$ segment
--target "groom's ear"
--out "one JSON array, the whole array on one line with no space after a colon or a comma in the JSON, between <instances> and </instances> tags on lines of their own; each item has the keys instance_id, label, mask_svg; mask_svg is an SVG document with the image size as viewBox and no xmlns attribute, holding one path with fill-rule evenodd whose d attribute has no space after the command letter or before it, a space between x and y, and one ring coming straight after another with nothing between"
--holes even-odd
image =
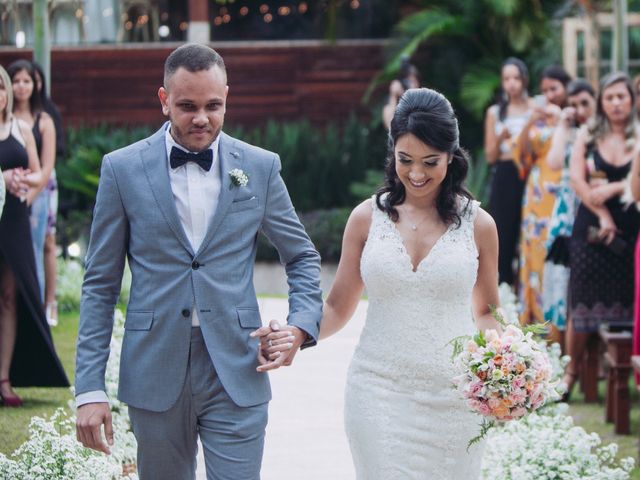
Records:
<instances>
[{"instance_id":1,"label":"groom's ear","mask_svg":"<svg viewBox=\"0 0 640 480\"><path fill-rule=\"evenodd\" d=\"M169 108L169 101L168 97L169 97L167 90L162 86L161 86L158 91L158 97L161 103L162 109L162 111L165 116L169 116L170 109Z\"/></svg>"}]
</instances>

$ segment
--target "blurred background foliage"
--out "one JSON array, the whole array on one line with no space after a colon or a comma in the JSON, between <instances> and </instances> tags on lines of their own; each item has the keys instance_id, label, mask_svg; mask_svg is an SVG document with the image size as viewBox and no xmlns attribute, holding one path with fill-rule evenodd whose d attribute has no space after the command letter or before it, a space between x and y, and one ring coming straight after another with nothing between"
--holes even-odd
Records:
<instances>
[{"instance_id":1,"label":"blurred background foliage","mask_svg":"<svg viewBox=\"0 0 640 480\"><path fill-rule=\"evenodd\" d=\"M247 129L235 124L224 129L230 135L278 153L282 161L282 174L294 203L311 236L325 259L338 260L342 233L349 211L359 202L371 196L381 183L387 145L387 135L380 121L380 109L385 100L386 85L397 75L401 57L407 55L420 71L423 85L440 91L450 99L460 120L461 144L471 152L474 160L469 172L468 187L480 201L486 200L490 172L484 161L482 149L484 112L495 101L500 81L500 66L507 57L516 56L524 60L530 71L529 93L538 93L537 80L543 67L562 62L562 20L568 16L611 10L611 1L564 0L393 0L387 2L389 15L381 23L380 31L389 37L386 65L372 81L363 101L372 109L370 119L346 118L323 126L313 125L304 119L294 122L269 121L259 128ZM87 235L99 176L99 168L103 154L150 135L154 128L131 128L101 125L93 128L69 129L68 134L69 155L58 166L61 189L61 242L65 244ZM324 9L323 29L325 38L347 37L351 16L348 0L323 0L312 8ZM640 28L629 29L631 56L640 57ZM275 259L275 254L260 243L259 257ZM611 35L603 32L601 49L604 53L610 48ZM629 0L629 11L640 11L640 0ZM375 0L371 5L372 10L380 11L385 3ZM234 2L224 2L230 9Z\"/></svg>"}]
</instances>

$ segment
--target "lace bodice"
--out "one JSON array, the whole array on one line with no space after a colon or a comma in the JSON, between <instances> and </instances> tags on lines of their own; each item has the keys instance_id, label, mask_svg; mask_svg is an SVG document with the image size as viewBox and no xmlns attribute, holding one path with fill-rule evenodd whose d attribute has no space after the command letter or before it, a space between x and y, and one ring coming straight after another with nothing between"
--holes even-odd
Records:
<instances>
[{"instance_id":1,"label":"lace bodice","mask_svg":"<svg viewBox=\"0 0 640 480\"><path fill-rule=\"evenodd\" d=\"M420 261L415 271L401 235L386 213L378 209L374 198L371 226L361 259L361 273L369 299L366 321L349 370L346 397L345 420L358 479L474 479L479 473L479 449L466 453L467 441L477 433L478 419L469 412L452 388L453 369L450 342L454 337L471 334L476 330L472 317L471 298L478 271L478 252L474 236L474 222L478 209L478 202L459 198L460 225L452 224L434 245L426 257Z\"/></svg>"},{"instance_id":2,"label":"lace bodice","mask_svg":"<svg viewBox=\"0 0 640 480\"><path fill-rule=\"evenodd\" d=\"M404 358L411 363L430 363L425 354L435 355L434 361L441 362L442 354L449 355L450 349L444 347L454 337L472 332L474 328L471 311L471 293L476 280L478 265L478 254L474 236L473 224L479 203L460 198L461 225L452 224L434 245L426 257L420 261L415 272L402 238L396 226L384 211L378 210L374 200L371 227L361 260L361 272L369 299L369 311L358 349L375 349L378 360L385 351L393 358L385 359L385 363L394 363L399 349L412 358ZM380 337L385 339L381 346Z\"/></svg>"}]
</instances>

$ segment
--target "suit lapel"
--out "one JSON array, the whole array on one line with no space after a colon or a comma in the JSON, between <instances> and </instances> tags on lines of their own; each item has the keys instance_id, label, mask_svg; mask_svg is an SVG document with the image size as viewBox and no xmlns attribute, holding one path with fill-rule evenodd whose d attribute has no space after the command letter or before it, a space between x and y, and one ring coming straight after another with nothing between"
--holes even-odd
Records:
<instances>
[{"instance_id":1,"label":"suit lapel","mask_svg":"<svg viewBox=\"0 0 640 480\"><path fill-rule=\"evenodd\" d=\"M213 217L210 222L206 235L199 248L197 254L201 252L206 248L213 238L223 219L229 207L235 198L239 190L232 182L228 172L236 168L241 169L244 162L243 151L234 148L234 142L232 138L221 132L220 136L218 160L218 165L213 168L220 168L221 187L216 210Z\"/></svg>"},{"instance_id":2,"label":"suit lapel","mask_svg":"<svg viewBox=\"0 0 640 480\"><path fill-rule=\"evenodd\" d=\"M147 140L149 144L149 148L142 150L142 159L144 170L156 201L168 225L185 249L193 255L193 250L181 224L176 207L170 183L168 167L168 162L166 152L165 136L166 123L162 128Z\"/></svg>"}]
</instances>

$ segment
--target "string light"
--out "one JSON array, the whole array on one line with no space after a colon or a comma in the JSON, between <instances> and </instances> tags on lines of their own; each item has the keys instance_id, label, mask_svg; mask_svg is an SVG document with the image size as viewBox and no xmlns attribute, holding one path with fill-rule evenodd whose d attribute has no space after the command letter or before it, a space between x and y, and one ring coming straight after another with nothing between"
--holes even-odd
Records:
<instances>
[{"instance_id":1,"label":"string light","mask_svg":"<svg viewBox=\"0 0 640 480\"><path fill-rule=\"evenodd\" d=\"M263 17L265 23L269 23L273 20L273 16L269 13L268 12L265 16L264 14L264 19Z\"/></svg>"},{"instance_id":2,"label":"string light","mask_svg":"<svg viewBox=\"0 0 640 480\"><path fill-rule=\"evenodd\" d=\"M214 18L214 25L216 26L220 26L222 23L222 17L218 16Z\"/></svg>"},{"instance_id":3,"label":"string light","mask_svg":"<svg viewBox=\"0 0 640 480\"><path fill-rule=\"evenodd\" d=\"M249 12L249 11L248 7L244 6L240 8L239 12L241 16L246 16Z\"/></svg>"},{"instance_id":4,"label":"string light","mask_svg":"<svg viewBox=\"0 0 640 480\"><path fill-rule=\"evenodd\" d=\"M231 16L228 14L227 14L222 17L223 24L224 23L229 23L231 20Z\"/></svg>"},{"instance_id":5,"label":"string light","mask_svg":"<svg viewBox=\"0 0 640 480\"><path fill-rule=\"evenodd\" d=\"M282 16L286 16L290 14L291 11L289 7L287 6L283 6L278 8L278 14Z\"/></svg>"},{"instance_id":6,"label":"string light","mask_svg":"<svg viewBox=\"0 0 640 480\"><path fill-rule=\"evenodd\" d=\"M269 10L269 6L265 4L262 4L260 7L260 11L262 14L266 14Z\"/></svg>"},{"instance_id":7,"label":"string light","mask_svg":"<svg viewBox=\"0 0 640 480\"><path fill-rule=\"evenodd\" d=\"M355 10L356 9L358 9L360 5L360 2L357 0L352 0L350 3L350 7Z\"/></svg>"},{"instance_id":8,"label":"string light","mask_svg":"<svg viewBox=\"0 0 640 480\"><path fill-rule=\"evenodd\" d=\"M308 8L308 6L306 2L301 2L298 7L298 9L299 13L303 14L307 12Z\"/></svg>"}]
</instances>

